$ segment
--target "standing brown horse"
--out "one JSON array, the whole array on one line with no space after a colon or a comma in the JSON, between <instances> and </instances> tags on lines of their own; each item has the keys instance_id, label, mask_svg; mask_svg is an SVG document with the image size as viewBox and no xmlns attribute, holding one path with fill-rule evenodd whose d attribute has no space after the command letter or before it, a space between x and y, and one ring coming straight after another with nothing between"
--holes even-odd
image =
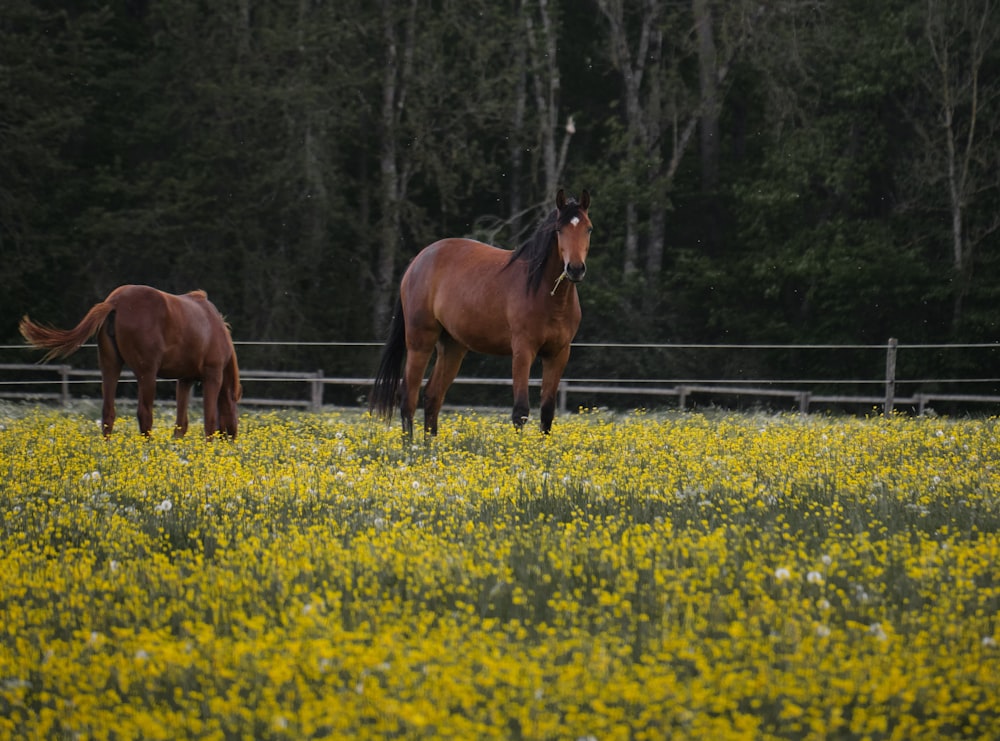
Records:
<instances>
[{"instance_id":1,"label":"standing brown horse","mask_svg":"<svg viewBox=\"0 0 1000 741\"><path fill-rule=\"evenodd\" d=\"M582 314L575 284L584 278L592 225L587 213L591 196L585 189L579 202L559 191L554 209L529 240L513 252L467 239L445 239L429 245L415 257L402 278L399 296L374 383L370 406L375 413L389 420L398 397L404 432L412 436L414 415L421 383L433 350L437 352L434 367L424 393L424 432L436 435L439 410L467 352L512 356L513 404L512 421L519 430L529 417L529 371L537 355L543 362L540 416L542 432L550 432L554 415L557 391Z\"/></svg>"},{"instance_id":2,"label":"standing brown horse","mask_svg":"<svg viewBox=\"0 0 1000 741\"><path fill-rule=\"evenodd\" d=\"M38 325L25 316L18 327L29 345L50 350L42 361L71 354L96 333L103 394L102 429L104 436L110 435L116 418L115 401L116 389L123 366L131 367L138 380L138 419L140 431L146 436L151 432L156 378L177 378L177 417L173 437L182 437L188 429L187 407L193 383L199 379L203 383L205 435L210 436L217 432L236 438L238 422L237 404L242 394L235 350L227 323L202 290L180 295L171 295L141 284L117 287L103 302L94 305L73 330L61 330Z\"/></svg>"}]
</instances>

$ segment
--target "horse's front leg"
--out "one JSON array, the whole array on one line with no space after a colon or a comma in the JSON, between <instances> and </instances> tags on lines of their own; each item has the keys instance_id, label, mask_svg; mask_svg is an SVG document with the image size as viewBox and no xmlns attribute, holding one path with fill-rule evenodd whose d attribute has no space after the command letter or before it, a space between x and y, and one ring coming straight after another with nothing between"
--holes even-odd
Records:
<instances>
[{"instance_id":1,"label":"horse's front leg","mask_svg":"<svg viewBox=\"0 0 1000 741\"><path fill-rule=\"evenodd\" d=\"M543 372L540 409L541 431L546 434L550 432L554 417L559 384L564 370L568 362L570 351L569 344L553 356L543 357Z\"/></svg>"},{"instance_id":2,"label":"horse's front leg","mask_svg":"<svg viewBox=\"0 0 1000 741\"><path fill-rule=\"evenodd\" d=\"M222 384L221 371L214 373L207 373L202 380L204 423L204 428L206 439L220 431L219 416L219 397Z\"/></svg>"},{"instance_id":3,"label":"horse's front leg","mask_svg":"<svg viewBox=\"0 0 1000 741\"><path fill-rule=\"evenodd\" d=\"M218 410L219 424L219 429L222 434L233 439L237 438L238 430L238 411L237 406L232 389L225 386L225 383L219 394Z\"/></svg>"},{"instance_id":4,"label":"horse's front leg","mask_svg":"<svg viewBox=\"0 0 1000 741\"><path fill-rule=\"evenodd\" d=\"M188 379L178 379L176 386L176 398L177 414L173 435L176 439L182 437L186 434L189 425L188 414L188 407L193 381Z\"/></svg>"},{"instance_id":5,"label":"horse's front leg","mask_svg":"<svg viewBox=\"0 0 1000 741\"><path fill-rule=\"evenodd\" d=\"M534 359L534 353L524 349L515 349L512 360L513 404L511 419L516 428L520 430L528 419L530 407L529 398L529 383L530 369Z\"/></svg>"}]
</instances>

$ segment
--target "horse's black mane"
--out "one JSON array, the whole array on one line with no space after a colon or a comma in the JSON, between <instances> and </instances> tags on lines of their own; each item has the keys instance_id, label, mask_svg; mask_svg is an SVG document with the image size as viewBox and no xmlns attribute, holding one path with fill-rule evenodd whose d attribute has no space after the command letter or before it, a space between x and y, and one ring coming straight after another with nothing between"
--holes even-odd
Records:
<instances>
[{"instance_id":1,"label":"horse's black mane","mask_svg":"<svg viewBox=\"0 0 1000 741\"><path fill-rule=\"evenodd\" d=\"M548 258L558 229L566 225L575 217L579 216L581 210L579 202L574 198L570 198L562 210L554 209L542 220L533 235L513 251L507 266L518 260L524 260L528 263L527 278L527 289L530 294L537 291L541 282L544 265Z\"/></svg>"}]
</instances>

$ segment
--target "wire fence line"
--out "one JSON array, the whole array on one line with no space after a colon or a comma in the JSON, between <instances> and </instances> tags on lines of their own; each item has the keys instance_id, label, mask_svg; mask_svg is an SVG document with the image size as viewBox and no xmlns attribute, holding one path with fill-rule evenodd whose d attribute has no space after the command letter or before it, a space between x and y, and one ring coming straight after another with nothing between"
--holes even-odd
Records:
<instances>
[{"instance_id":1,"label":"wire fence line","mask_svg":"<svg viewBox=\"0 0 1000 741\"><path fill-rule=\"evenodd\" d=\"M573 349L636 352L682 351L691 353L777 351L799 351L840 353L861 351L876 353L877 366L869 364L870 375L844 378L797 375L788 378L746 377L736 374L697 375L670 374L621 377L614 373L563 378L557 402L561 411L582 406L628 406L675 405L683 409L702 404L792 406L804 413L820 408L879 408L886 413L905 408L921 415L939 403L954 409L972 407L989 412L1000 408L1000 377L984 374L981 366L964 376L920 375L901 378L897 373L897 356L958 351L986 351L992 356L981 364L999 368L991 353L1000 350L1000 343L926 343L902 344L893 338L883 344L602 343L598 342L574 342ZM365 351L351 371L241 369L245 404L252 406L296 407L319 411L324 405L363 405L373 380L371 358L383 344L377 341L321 341L235 340L240 356L254 348L325 348L336 351ZM75 365L26 363L33 349L23 345L0 345L0 359L21 358L22 362L0 363L0 398L68 404L74 398L99 396L100 372L83 364L96 362L93 354L81 354ZM458 376L455 387L481 388L468 406L497 406L497 396L488 387L511 387L511 379L495 373L472 372ZM128 370L122 375L122 384L135 383ZM533 378L530 385L537 388L541 379ZM492 401L482 403L485 393Z\"/></svg>"}]
</instances>

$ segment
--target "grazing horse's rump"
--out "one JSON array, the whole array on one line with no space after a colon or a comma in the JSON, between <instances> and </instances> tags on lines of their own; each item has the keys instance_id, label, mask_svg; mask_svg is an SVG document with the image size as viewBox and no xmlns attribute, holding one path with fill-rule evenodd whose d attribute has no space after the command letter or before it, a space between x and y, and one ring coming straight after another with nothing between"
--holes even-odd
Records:
<instances>
[{"instance_id":1,"label":"grazing horse's rump","mask_svg":"<svg viewBox=\"0 0 1000 741\"><path fill-rule=\"evenodd\" d=\"M447 390L453 382L467 351L512 356L513 404L512 421L520 429L529 414L528 386L530 367L537 356L543 359L543 373L540 414L541 430L549 432L553 420L558 386L582 315L576 285L584 276L592 226L588 214L591 198L586 190L578 203L559 190L555 207L530 239L513 252L467 239L443 239L424 248L413 260L402 278L399 297L376 375L370 403L372 411L389 419L398 399L404 432L412 434L413 417L422 379L432 353L436 352L434 367L424 393L424 431L436 435L438 415Z\"/></svg>"},{"instance_id":2,"label":"grazing horse's rump","mask_svg":"<svg viewBox=\"0 0 1000 741\"><path fill-rule=\"evenodd\" d=\"M152 412L156 378L177 378L177 418L174 431L175 437L183 436L188 428L187 406L194 381L201 381L203 386L205 434L209 436L217 432L236 437L238 425L237 403L242 394L236 355L228 325L202 290L176 296L143 285L126 285L115 289L105 300L93 306L73 330L61 330L36 324L25 315L18 328L29 345L49 350L42 362L72 354L85 342L96 335L102 380L102 431L105 436L111 434L116 417L115 395L121 370L127 365L135 373L138 385L138 419L140 431L148 436L152 426Z\"/></svg>"}]
</instances>

